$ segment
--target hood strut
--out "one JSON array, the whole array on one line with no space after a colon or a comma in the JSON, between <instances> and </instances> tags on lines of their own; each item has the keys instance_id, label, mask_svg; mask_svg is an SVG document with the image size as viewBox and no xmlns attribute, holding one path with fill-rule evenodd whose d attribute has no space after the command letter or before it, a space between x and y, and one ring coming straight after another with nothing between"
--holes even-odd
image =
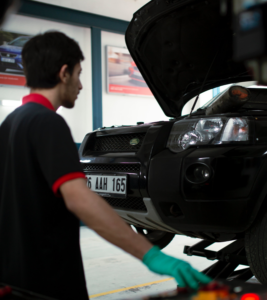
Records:
<instances>
[{"instance_id":1,"label":"hood strut","mask_svg":"<svg viewBox=\"0 0 267 300\"><path fill-rule=\"evenodd\" d=\"M218 49L214 57L208 70L203 82L201 86L198 94L191 109L191 111L189 115L189 119L190 118L197 102L201 93L206 82L209 74L216 59L220 49L222 48L220 47L218 47Z\"/></svg>"}]
</instances>

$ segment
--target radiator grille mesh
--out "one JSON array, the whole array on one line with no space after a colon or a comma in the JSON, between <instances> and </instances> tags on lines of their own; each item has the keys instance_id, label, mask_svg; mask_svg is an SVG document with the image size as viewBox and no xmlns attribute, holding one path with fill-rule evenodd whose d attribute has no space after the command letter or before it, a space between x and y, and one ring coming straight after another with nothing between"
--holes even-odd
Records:
<instances>
[{"instance_id":1,"label":"radiator grille mesh","mask_svg":"<svg viewBox=\"0 0 267 300\"><path fill-rule=\"evenodd\" d=\"M124 151L138 151L141 147L144 138L146 133L138 133L136 134L126 134L110 136L102 136L96 137L95 143L91 146L90 151L102 152L106 152L111 151L111 152ZM138 144L134 145L129 144L131 143L129 142L136 138L135 142L139 140Z\"/></svg>"},{"instance_id":2,"label":"radiator grille mesh","mask_svg":"<svg viewBox=\"0 0 267 300\"><path fill-rule=\"evenodd\" d=\"M138 173L140 170L140 165L138 164L82 164L82 167L85 172L92 171L105 171L124 172L133 172Z\"/></svg>"},{"instance_id":3,"label":"radiator grille mesh","mask_svg":"<svg viewBox=\"0 0 267 300\"><path fill-rule=\"evenodd\" d=\"M2 57L13 58L14 58L18 55L17 54L3 53L2 51L0 54Z\"/></svg>"}]
</instances>

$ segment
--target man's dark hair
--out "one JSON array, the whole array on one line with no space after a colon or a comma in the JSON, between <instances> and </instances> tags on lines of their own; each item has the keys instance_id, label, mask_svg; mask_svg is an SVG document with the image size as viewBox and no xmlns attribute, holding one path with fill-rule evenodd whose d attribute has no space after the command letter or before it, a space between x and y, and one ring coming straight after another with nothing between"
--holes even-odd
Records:
<instances>
[{"instance_id":1,"label":"man's dark hair","mask_svg":"<svg viewBox=\"0 0 267 300\"><path fill-rule=\"evenodd\" d=\"M50 31L43 34L40 34L30 39L24 46L22 52L22 57L23 65L28 87L33 88L53 88L61 81L58 75L60 70L63 65L68 65L68 71L71 76L75 65L83 60L84 58L83 54L77 42L60 32L54 31Z\"/></svg>"}]
</instances>

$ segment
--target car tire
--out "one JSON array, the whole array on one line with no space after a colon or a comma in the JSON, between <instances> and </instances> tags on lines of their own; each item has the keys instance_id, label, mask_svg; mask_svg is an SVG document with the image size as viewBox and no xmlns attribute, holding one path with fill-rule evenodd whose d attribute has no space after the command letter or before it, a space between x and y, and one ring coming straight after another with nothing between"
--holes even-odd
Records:
<instances>
[{"instance_id":1,"label":"car tire","mask_svg":"<svg viewBox=\"0 0 267 300\"><path fill-rule=\"evenodd\" d=\"M261 218L246 232L245 237L245 247L247 259L252 272L257 279L263 284L267 284L267 227L267 213Z\"/></svg>"},{"instance_id":2,"label":"car tire","mask_svg":"<svg viewBox=\"0 0 267 300\"><path fill-rule=\"evenodd\" d=\"M165 248L173 239L175 235L174 233L167 232L163 231L147 229L142 228L133 226L136 230L139 233L146 237L153 245L157 246L161 249Z\"/></svg>"}]
</instances>

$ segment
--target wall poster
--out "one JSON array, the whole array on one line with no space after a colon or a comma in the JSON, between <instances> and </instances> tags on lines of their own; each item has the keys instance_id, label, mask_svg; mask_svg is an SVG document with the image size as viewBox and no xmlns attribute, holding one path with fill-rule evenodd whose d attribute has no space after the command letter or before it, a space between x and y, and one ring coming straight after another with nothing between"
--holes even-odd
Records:
<instances>
[{"instance_id":1,"label":"wall poster","mask_svg":"<svg viewBox=\"0 0 267 300\"><path fill-rule=\"evenodd\" d=\"M24 44L32 37L22 34L4 31L0 31L0 85L25 86L26 82L25 77L23 74L23 70L21 54Z\"/></svg>"},{"instance_id":2,"label":"wall poster","mask_svg":"<svg viewBox=\"0 0 267 300\"><path fill-rule=\"evenodd\" d=\"M144 80L142 76L127 49L119 47L107 46L107 83L107 89L108 93L121 94L131 95L148 96L153 96L153 95Z\"/></svg>"}]
</instances>

